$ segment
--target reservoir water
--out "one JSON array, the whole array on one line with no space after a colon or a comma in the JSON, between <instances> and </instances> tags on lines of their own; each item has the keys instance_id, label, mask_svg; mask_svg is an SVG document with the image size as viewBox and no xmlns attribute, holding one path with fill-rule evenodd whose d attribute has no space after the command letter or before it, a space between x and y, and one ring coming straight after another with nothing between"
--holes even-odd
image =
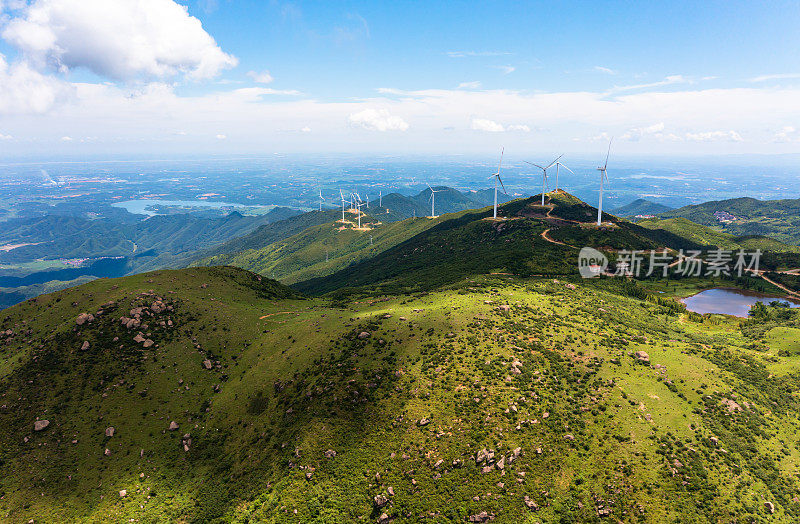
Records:
<instances>
[{"instance_id":1,"label":"reservoir water","mask_svg":"<svg viewBox=\"0 0 800 524\"><path fill-rule=\"evenodd\" d=\"M769 303L776 300L789 303L790 307L795 308L800 307L800 301L793 299L752 291L733 288L713 288L701 292L682 300L688 310L702 314L708 313L725 314L740 317L747 317L751 307L757 302Z\"/></svg>"}]
</instances>

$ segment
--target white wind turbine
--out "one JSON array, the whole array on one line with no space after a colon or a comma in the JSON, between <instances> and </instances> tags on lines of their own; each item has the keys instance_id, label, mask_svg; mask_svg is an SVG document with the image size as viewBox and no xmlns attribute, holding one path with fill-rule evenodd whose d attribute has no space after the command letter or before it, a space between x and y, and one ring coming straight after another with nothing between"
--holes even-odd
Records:
<instances>
[{"instance_id":1,"label":"white wind turbine","mask_svg":"<svg viewBox=\"0 0 800 524\"><path fill-rule=\"evenodd\" d=\"M543 167L537 164L526 161L525 162L538 168L542 170L543 175L542 182L542 190L541 205L544 206L544 201L546 189L547 181L547 169L557 164L560 159L563 155L562 153L557 159L550 163L547 167Z\"/></svg>"},{"instance_id":2,"label":"white wind turbine","mask_svg":"<svg viewBox=\"0 0 800 524\"><path fill-rule=\"evenodd\" d=\"M500 160L497 172L489 177L490 179L493 178L495 179L494 194L494 211L493 216L495 220L497 218L498 200L498 181L503 189L503 191L507 193L500 177L500 168L501 168L504 151L502 147Z\"/></svg>"},{"instance_id":3,"label":"white wind turbine","mask_svg":"<svg viewBox=\"0 0 800 524\"><path fill-rule=\"evenodd\" d=\"M342 220L344 223L345 219L346 200L345 198L341 189L340 190L340 196L342 204Z\"/></svg>"},{"instance_id":4,"label":"white wind turbine","mask_svg":"<svg viewBox=\"0 0 800 524\"><path fill-rule=\"evenodd\" d=\"M382 207L382 190L380 190L379 193L379 207Z\"/></svg>"},{"instance_id":5,"label":"white wind turbine","mask_svg":"<svg viewBox=\"0 0 800 524\"><path fill-rule=\"evenodd\" d=\"M556 176L556 186L555 190L558 191L559 187L559 167L562 167L574 175L574 172L569 168L563 164L559 161L557 161L556 164L557 171Z\"/></svg>"},{"instance_id":6,"label":"white wind turbine","mask_svg":"<svg viewBox=\"0 0 800 524\"><path fill-rule=\"evenodd\" d=\"M319 188L319 211L322 211L322 206L325 199L323 197L321 188Z\"/></svg>"},{"instance_id":7,"label":"white wind turbine","mask_svg":"<svg viewBox=\"0 0 800 524\"><path fill-rule=\"evenodd\" d=\"M365 204L361 199L360 197L356 192L355 197L357 202L355 203L358 219L358 228L361 229L361 214L362 216L361 207Z\"/></svg>"},{"instance_id":8,"label":"white wind turbine","mask_svg":"<svg viewBox=\"0 0 800 524\"><path fill-rule=\"evenodd\" d=\"M432 205L431 217L433 218L436 217L435 210L435 193L445 191L443 190L433 190L431 186L426 182L431 192L431 198L430 198Z\"/></svg>"},{"instance_id":9,"label":"white wind turbine","mask_svg":"<svg viewBox=\"0 0 800 524\"><path fill-rule=\"evenodd\" d=\"M604 166L596 168L601 172L600 179L600 184L599 201L598 212L597 225L601 227L602 221L603 192L604 186L604 180L608 182L607 171L607 165L610 153L610 148L613 140L613 136L609 143L606 160Z\"/></svg>"}]
</instances>

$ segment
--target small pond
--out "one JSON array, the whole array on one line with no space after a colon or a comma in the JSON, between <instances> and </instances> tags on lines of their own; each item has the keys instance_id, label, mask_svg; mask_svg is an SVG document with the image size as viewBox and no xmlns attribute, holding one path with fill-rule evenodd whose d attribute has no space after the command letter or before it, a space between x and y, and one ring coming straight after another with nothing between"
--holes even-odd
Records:
<instances>
[{"instance_id":1,"label":"small pond","mask_svg":"<svg viewBox=\"0 0 800 524\"><path fill-rule=\"evenodd\" d=\"M789 303L790 307L795 308L800 307L800 300L771 295L753 291L734 288L713 288L701 292L682 300L688 310L702 314L709 313L724 314L747 318L750 308L757 302L769 303L776 300Z\"/></svg>"}]
</instances>

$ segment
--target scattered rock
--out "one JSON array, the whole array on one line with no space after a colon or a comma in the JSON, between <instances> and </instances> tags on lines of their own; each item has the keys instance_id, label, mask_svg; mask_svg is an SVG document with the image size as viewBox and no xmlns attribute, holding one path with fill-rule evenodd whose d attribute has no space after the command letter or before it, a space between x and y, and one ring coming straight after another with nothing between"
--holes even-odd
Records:
<instances>
[{"instance_id":1,"label":"scattered rock","mask_svg":"<svg viewBox=\"0 0 800 524\"><path fill-rule=\"evenodd\" d=\"M105 436L108 437L113 437L115 433L115 429L113 426L109 426L111 427L106 428L105 432Z\"/></svg>"},{"instance_id":2,"label":"scattered rock","mask_svg":"<svg viewBox=\"0 0 800 524\"><path fill-rule=\"evenodd\" d=\"M79 327L87 323L91 323L95 318L92 314L86 313L81 313L76 319L76 323Z\"/></svg>"},{"instance_id":3,"label":"scattered rock","mask_svg":"<svg viewBox=\"0 0 800 524\"><path fill-rule=\"evenodd\" d=\"M637 360L638 361L644 363L649 363L650 362L649 355L644 351L637 351L634 356Z\"/></svg>"},{"instance_id":4,"label":"scattered rock","mask_svg":"<svg viewBox=\"0 0 800 524\"><path fill-rule=\"evenodd\" d=\"M175 430L179 429L179 425L174 421L171 421L168 429L171 431L175 431Z\"/></svg>"},{"instance_id":5,"label":"scattered rock","mask_svg":"<svg viewBox=\"0 0 800 524\"><path fill-rule=\"evenodd\" d=\"M469 522L475 522L479 523L486 522L490 519L490 515L485 511L480 512L480 513L472 515L469 516Z\"/></svg>"},{"instance_id":6,"label":"scattered rock","mask_svg":"<svg viewBox=\"0 0 800 524\"><path fill-rule=\"evenodd\" d=\"M91 344L87 341L84 341L80 349L82 350L80 351L85 351L89 349L90 345Z\"/></svg>"},{"instance_id":7,"label":"scattered rock","mask_svg":"<svg viewBox=\"0 0 800 524\"><path fill-rule=\"evenodd\" d=\"M213 365L213 363L208 359L207 359L203 361L203 365L205 369L209 370L212 369Z\"/></svg>"},{"instance_id":8,"label":"scattered rock","mask_svg":"<svg viewBox=\"0 0 800 524\"><path fill-rule=\"evenodd\" d=\"M123 498L127 496L127 491L124 489L119 491L119 495L122 499Z\"/></svg>"},{"instance_id":9,"label":"scattered rock","mask_svg":"<svg viewBox=\"0 0 800 524\"><path fill-rule=\"evenodd\" d=\"M332 458L336 457L337 453L337 452L331 449L329 449L323 453L326 458Z\"/></svg>"},{"instance_id":10,"label":"scattered rock","mask_svg":"<svg viewBox=\"0 0 800 524\"><path fill-rule=\"evenodd\" d=\"M423 427L429 424L430 422L430 420L426 418L424 418L419 420L418 425L421 427Z\"/></svg>"},{"instance_id":11,"label":"scattered rock","mask_svg":"<svg viewBox=\"0 0 800 524\"><path fill-rule=\"evenodd\" d=\"M775 507L773 503L768 501L766 501L765 503L764 501L764 506L767 512L771 513L769 514L774 514L775 512Z\"/></svg>"},{"instance_id":12,"label":"scattered rock","mask_svg":"<svg viewBox=\"0 0 800 524\"><path fill-rule=\"evenodd\" d=\"M538 504L532 499L528 496L526 495L524 498L524 503L527 508L531 510L536 511L538 510Z\"/></svg>"},{"instance_id":13,"label":"scattered rock","mask_svg":"<svg viewBox=\"0 0 800 524\"><path fill-rule=\"evenodd\" d=\"M571 441L574 441L575 439L575 437L571 434L566 434L564 437L564 439Z\"/></svg>"},{"instance_id":14,"label":"scattered rock","mask_svg":"<svg viewBox=\"0 0 800 524\"><path fill-rule=\"evenodd\" d=\"M154 345L154 341L150 339L148 339L143 342L143 348L149 348L153 346Z\"/></svg>"},{"instance_id":15,"label":"scattered rock","mask_svg":"<svg viewBox=\"0 0 800 524\"><path fill-rule=\"evenodd\" d=\"M48 427L50 423L49 420L36 420L34 424L34 431L41 431Z\"/></svg>"},{"instance_id":16,"label":"scattered rock","mask_svg":"<svg viewBox=\"0 0 800 524\"><path fill-rule=\"evenodd\" d=\"M389 501L387 497L381 494L379 494L374 497L374 503L375 507L379 508L383 508L387 505Z\"/></svg>"},{"instance_id":17,"label":"scattered rock","mask_svg":"<svg viewBox=\"0 0 800 524\"><path fill-rule=\"evenodd\" d=\"M371 336L369 332L364 331L360 333L359 332L358 339L363 340L368 338Z\"/></svg>"},{"instance_id":18,"label":"scattered rock","mask_svg":"<svg viewBox=\"0 0 800 524\"><path fill-rule=\"evenodd\" d=\"M389 517L386 513L382 513L378 519L378 521L376 521L380 524L384 524L389 522Z\"/></svg>"}]
</instances>

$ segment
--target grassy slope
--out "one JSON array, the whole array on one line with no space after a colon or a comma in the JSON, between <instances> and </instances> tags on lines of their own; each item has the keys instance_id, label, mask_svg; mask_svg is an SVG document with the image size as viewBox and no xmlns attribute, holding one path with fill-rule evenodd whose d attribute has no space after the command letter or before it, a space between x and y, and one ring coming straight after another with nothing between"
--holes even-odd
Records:
<instances>
[{"instance_id":1,"label":"grassy slope","mask_svg":"<svg viewBox=\"0 0 800 524\"><path fill-rule=\"evenodd\" d=\"M0 478L0 515L8 521L126 521L339 522L374 521L383 510L398 522L459 522L484 510L495 515L495 522L599 522L598 509L610 508L610 520L628 522L741 522L767 518L763 501L776 504L775 522L797 521L798 424L797 375L800 357L751 350L736 321L716 317L697 324L669 309L614 293L613 283L578 282L574 291L555 281L478 277L433 293L351 303L348 310L332 309L320 300L295 300L287 289L235 269L197 268L97 281L4 310L0 328L16 332L0 348L0 459L7 474ZM157 295L175 308L149 320L154 347L144 350L116 320L133 306L150 303ZM484 447L506 457L504 469L482 473L472 457ZM77 328L74 317L82 311L95 311L110 299L118 302L90 324ZM391 505L377 511L372 499L392 487ZM630 353L647 350L655 367L636 363ZM31 431L36 416L52 421L44 432ZM734 398L745 410L730 413L721 401ZM187 431L193 440L187 453L179 442ZM201 363L206 357L220 364L207 371ZM158 320L174 321L173 329L158 328ZM537 503L538 511L526 509L524 496ZM181 424L178 432L167 431L171 419ZM111 424L117 429L113 438L103 434ZM784 328L773 337L797 336ZM520 360L519 374L512 371L511 360Z\"/></svg>"},{"instance_id":2,"label":"grassy slope","mask_svg":"<svg viewBox=\"0 0 800 524\"><path fill-rule=\"evenodd\" d=\"M748 250L759 249L763 251L784 252L796 252L800 251L797 246L791 246L767 237L751 236L737 236L710 227L695 223L686 218L679 217L668 219L651 219L640 221L638 225L651 229L661 229L666 230L703 245L716 246L722 249L731 250L743 249Z\"/></svg>"},{"instance_id":3,"label":"grassy slope","mask_svg":"<svg viewBox=\"0 0 800 524\"><path fill-rule=\"evenodd\" d=\"M376 224L372 230L356 230L348 225L344 230L340 221L313 226L285 240L275 242L261 249L253 249L230 255L219 255L201 260L196 264L201 266L231 265L278 279L287 284L292 284L299 281L327 275L347 267L352 264L371 257L432 227L444 219L418 218L384 224ZM365 225L373 221L365 216L361 221Z\"/></svg>"}]
</instances>

